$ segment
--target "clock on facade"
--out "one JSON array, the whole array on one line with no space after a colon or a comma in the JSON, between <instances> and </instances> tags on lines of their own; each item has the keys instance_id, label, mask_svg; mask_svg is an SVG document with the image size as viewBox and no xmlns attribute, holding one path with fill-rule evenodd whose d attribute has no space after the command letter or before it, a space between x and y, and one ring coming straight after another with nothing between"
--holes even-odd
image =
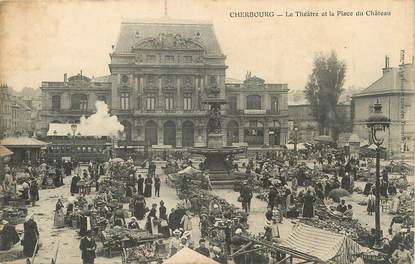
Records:
<instances>
[{"instance_id":1,"label":"clock on facade","mask_svg":"<svg viewBox=\"0 0 415 264\"><path fill-rule=\"evenodd\" d=\"M127 83L129 79L127 75L123 75L121 79L121 80L123 83Z\"/></svg>"}]
</instances>

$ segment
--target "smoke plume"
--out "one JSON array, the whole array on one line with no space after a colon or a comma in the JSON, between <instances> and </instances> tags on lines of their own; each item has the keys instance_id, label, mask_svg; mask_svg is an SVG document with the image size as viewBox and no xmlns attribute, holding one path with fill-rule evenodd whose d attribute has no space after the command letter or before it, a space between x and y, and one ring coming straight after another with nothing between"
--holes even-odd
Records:
<instances>
[{"instance_id":1,"label":"smoke plume","mask_svg":"<svg viewBox=\"0 0 415 264\"><path fill-rule=\"evenodd\" d=\"M80 120L77 131L83 136L118 136L119 131L123 133L124 127L118 120L117 116L112 116L109 114L108 107L106 103L102 101L96 101L95 105L97 110L97 112L89 117L82 116Z\"/></svg>"}]
</instances>

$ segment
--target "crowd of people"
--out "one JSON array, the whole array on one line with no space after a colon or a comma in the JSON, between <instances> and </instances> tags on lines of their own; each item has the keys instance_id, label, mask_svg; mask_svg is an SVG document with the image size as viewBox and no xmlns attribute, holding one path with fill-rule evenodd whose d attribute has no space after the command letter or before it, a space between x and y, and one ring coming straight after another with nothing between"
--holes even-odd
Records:
<instances>
[{"instance_id":1,"label":"crowd of people","mask_svg":"<svg viewBox=\"0 0 415 264\"><path fill-rule=\"evenodd\" d=\"M124 160L116 159L101 163L92 161L87 164L81 164L74 162L52 162L48 164L42 161L37 164L28 164L20 175L14 168L6 167L6 176L2 187L7 193L6 198L10 201L18 199L34 204L39 200L39 188L57 188L64 185L64 177L73 175L69 185L64 187L69 189L70 197L57 197L53 215L53 228L71 227L79 231L81 256L84 263L94 263L97 247L96 241L102 231L121 228L133 231L144 231L153 236L168 241L167 256L172 256L184 247L188 247L221 263L227 263L228 256L233 252L243 249L250 234L248 220L251 213L251 201L256 197L264 200L265 213L263 239L267 241L274 241L280 237L279 224L283 223L285 218L316 219L318 207L331 199L335 203L330 213L342 219L356 219L352 203L333 195L334 191L342 189L350 195L359 190L355 183L361 178L362 161L348 156L342 151L334 150L326 146L316 146L304 152L295 153L286 151L258 153L246 162L239 162L233 157L229 158L229 168L235 172L242 172L243 178L238 189L242 212L241 217L234 221L235 215L231 217L224 212L222 204L201 199L213 189L209 177L206 173L202 173L201 182L194 186L191 177L183 177L177 186L179 197L177 205L167 208L163 194L164 177L160 177L155 163L149 160L137 166L132 159ZM413 199L413 193L396 185L388 176L390 171L385 167L382 172L381 197L383 205L388 205L388 212L395 215L388 231L391 240L388 246L388 254L391 259L398 261L410 260L413 255L413 218L401 211ZM0 247L4 249L9 249L20 240L24 248L24 255L29 259L33 257L39 248L39 231L33 215L28 215L24 223L24 234L21 240L13 225L4 220ZM361 192L366 198L365 204L368 215L372 215L376 209L376 199L372 172L369 168L368 182ZM169 161L170 166L177 170L186 166L193 166L192 162L178 159ZM236 254L233 259L238 264L246 263L246 258ZM215 243L213 236L223 236L222 243ZM274 257L277 261L286 257L282 254ZM199 230L195 230L197 222Z\"/></svg>"}]
</instances>

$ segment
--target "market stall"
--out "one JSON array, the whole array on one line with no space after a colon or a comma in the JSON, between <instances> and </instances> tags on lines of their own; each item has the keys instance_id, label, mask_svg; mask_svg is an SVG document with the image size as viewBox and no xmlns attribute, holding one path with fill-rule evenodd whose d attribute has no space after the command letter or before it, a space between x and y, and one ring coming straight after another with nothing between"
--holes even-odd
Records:
<instances>
[{"instance_id":1,"label":"market stall","mask_svg":"<svg viewBox=\"0 0 415 264\"><path fill-rule=\"evenodd\" d=\"M365 252L371 251L369 249L361 246L347 236L342 234L338 234L302 224L299 224L294 227L293 231L289 237L281 242L277 247L281 249L287 249L310 256L313 260L314 263L327 263L348 264L353 263L357 256Z\"/></svg>"}]
</instances>

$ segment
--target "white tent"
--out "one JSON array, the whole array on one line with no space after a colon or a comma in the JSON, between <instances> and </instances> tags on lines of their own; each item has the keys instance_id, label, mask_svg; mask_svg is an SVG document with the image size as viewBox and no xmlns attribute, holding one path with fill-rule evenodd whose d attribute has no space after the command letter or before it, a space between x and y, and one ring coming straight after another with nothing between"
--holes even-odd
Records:
<instances>
[{"instance_id":1,"label":"white tent","mask_svg":"<svg viewBox=\"0 0 415 264\"><path fill-rule=\"evenodd\" d=\"M201 173L201 171L194 168L195 167L189 166L184 169L178 172L177 173L177 174L182 175L182 174L193 175L200 173Z\"/></svg>"},{"instance_id":2,"label":"white tent","mask_svg":"<svg viewBox=\"0 0 415 264\"><path fill-rule=\"evenodd\" d=\"M345 235L339 234L302 224L297 224L294 228L290 236L281 243L279 247L293 250L304 255L305 254L320 261L325 263L331 261L340 264L348 264L353 262L354 256L360 253L369 251L369 249L361 246Z\"/></svg>"},{"instance_id":3,"label":"white tent","mask_svg":"<svg viewBox=\"0 0 415 264\"><path fill-rule=\"evenodd\" d=\"M187 247L185 247L179 251L171 257L164 262L166 264L219 264L219 263Z\"/></svg>"},{"instance_id":4,"label":"white tent","mask_svg":"<svg viewBox=\"0 0 415 264\"><path fill-rule=\"evenodd\" d=\"M306 147L305 143L298 143L297 146L297 150L302 150L306 149ZM286 144L287 149L290 150L294 150L294 145L296 144Z\"/></svg>"}]
</instances>

